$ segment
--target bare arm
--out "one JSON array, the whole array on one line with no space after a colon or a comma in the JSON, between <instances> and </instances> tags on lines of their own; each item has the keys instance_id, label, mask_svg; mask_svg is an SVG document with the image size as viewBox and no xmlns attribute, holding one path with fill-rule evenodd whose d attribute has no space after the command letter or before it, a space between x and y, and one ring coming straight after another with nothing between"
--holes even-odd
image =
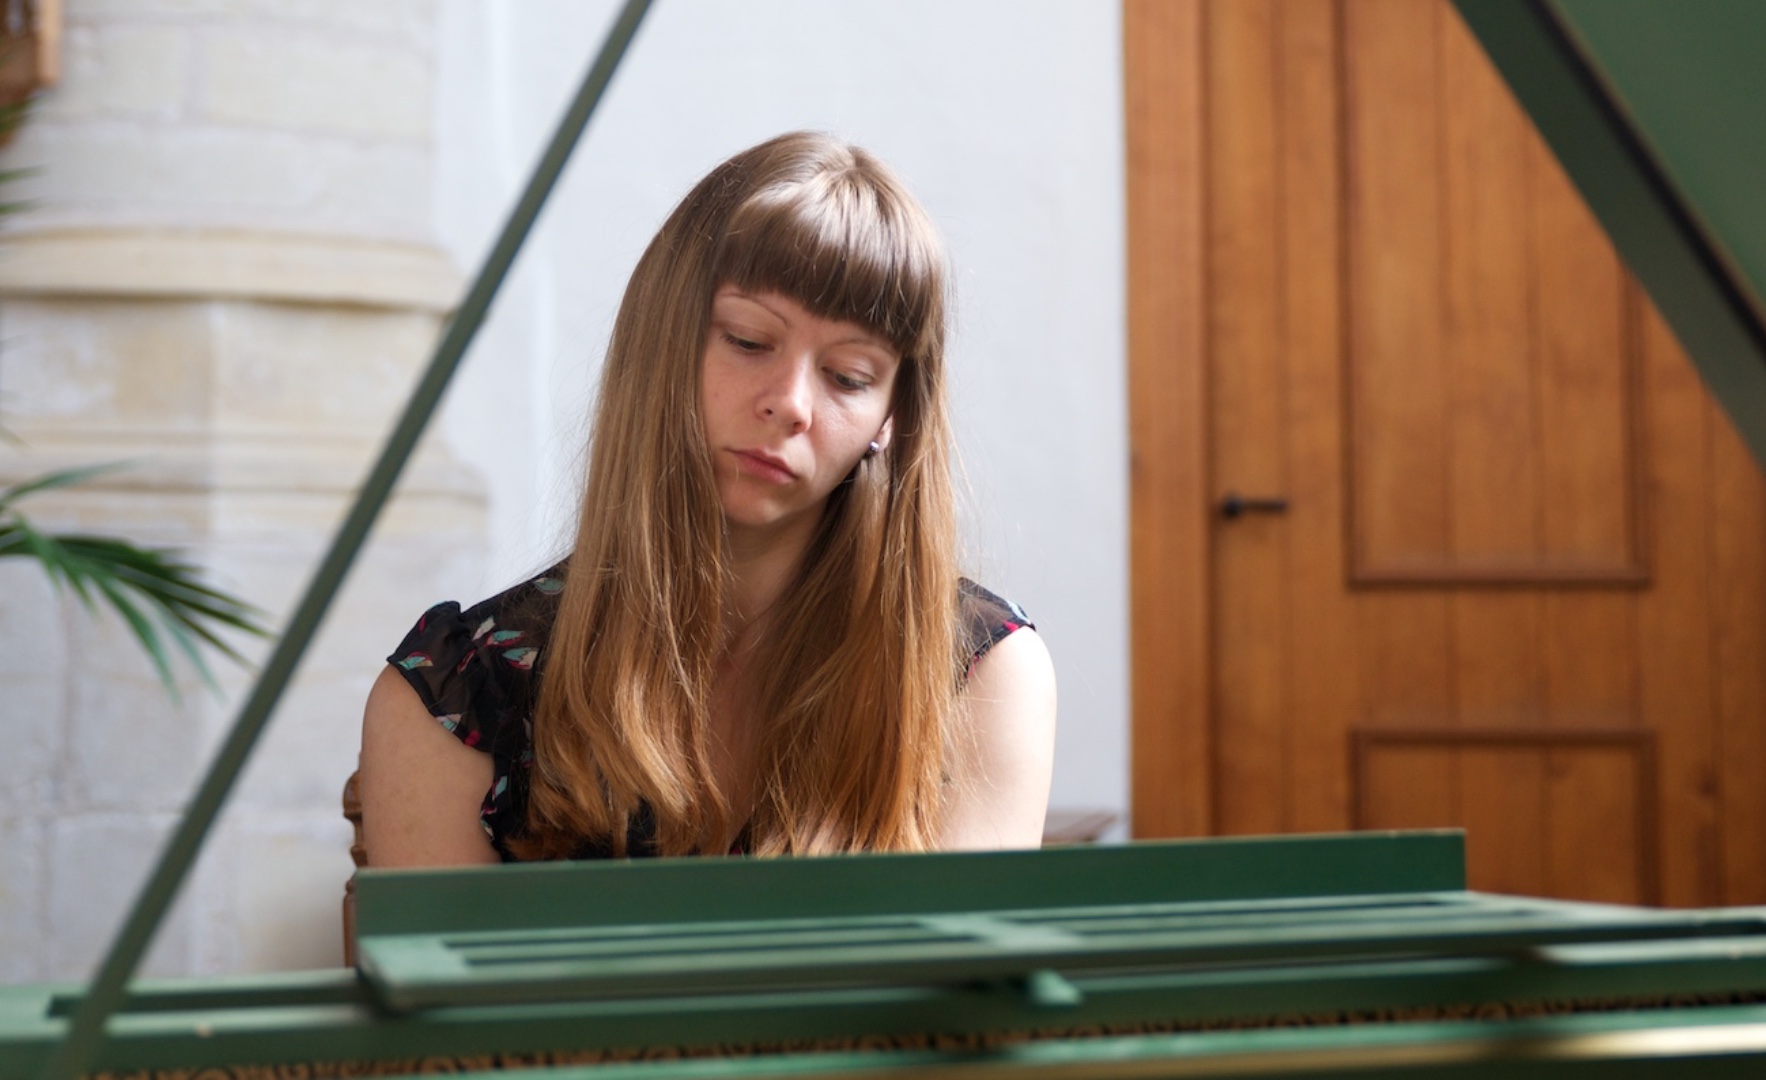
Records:
<instances>
[{"instance_id":1,"label":"bare arm","mask_svg":"<svg viewBox=\"0 0 1766 1080\"><path fill-rule=\"evenodd\" d=\"M953 786L941 837L941 847L951 850L1036 847L1040 845L1053 766L1056 699L1054 672L1045 644L1034 631L1026 627L1007 636L982 657L969 677L964 696L966 723L954 746Z\"/></svg>"},{"instance_id":2,"label":"bare arm","mask_svg":"<svg viewBox=\"0 0 1766 1080\"><path fill-rule=\"evenodd\" d=\"M500 860L479 822L478 810L494 776L491 756L463 745L428 712L415 692L391 666L383 670L370 693L364 718L359 784L369 865L376 867L440 866L494 863Z\"/></svg>"}]
</instances>

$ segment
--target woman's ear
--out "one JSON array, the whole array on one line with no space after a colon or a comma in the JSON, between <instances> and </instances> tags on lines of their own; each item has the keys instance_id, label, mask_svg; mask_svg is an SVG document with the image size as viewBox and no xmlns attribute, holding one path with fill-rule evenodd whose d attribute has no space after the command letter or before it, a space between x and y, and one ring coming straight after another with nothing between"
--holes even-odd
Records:
<instances>
[{"instance_id":1,"label":"woman's ear","mask_svg":"<svg viewBox=\"0 0 1766 1080\"><path fill-rule=\"evenodd\" d=\"M892 437L892 427L893 421L892 416L885 420L877 435L873 440L879 451L886 449L889 445Z\"/></svg>"}]
</instances>

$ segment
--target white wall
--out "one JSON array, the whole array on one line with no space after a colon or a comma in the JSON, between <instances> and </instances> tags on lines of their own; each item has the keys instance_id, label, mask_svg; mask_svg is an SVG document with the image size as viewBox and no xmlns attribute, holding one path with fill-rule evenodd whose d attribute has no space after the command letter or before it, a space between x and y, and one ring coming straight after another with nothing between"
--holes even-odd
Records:
<instances>
[{"instance_id":1,"label":"white wall","mask_svg":"<svg viewBox=\"0 0 1766 1080\"><path fill-rule=\"evenodd\" d=\"M483 578L458 582L458 599L474 599L518 578L557 552L572 512L587 403L626 274L674 202L711 166L732 152L788 129L824 129L873 149L903 174L947 234L959 301L951 353L961 454L967 468L974 576L1028 608L1055 655L1062 698L1054 806L1110 808L1127 818L1126 436L1121 82L1118 4L1091 0L659 0L652 9L448 402L444 419L454 451L486 473L492 495L492 560ZM438 68L436 235L468 271L476 266L618 6L606 0L442 0Z\"/></svg>"}]
</instances>

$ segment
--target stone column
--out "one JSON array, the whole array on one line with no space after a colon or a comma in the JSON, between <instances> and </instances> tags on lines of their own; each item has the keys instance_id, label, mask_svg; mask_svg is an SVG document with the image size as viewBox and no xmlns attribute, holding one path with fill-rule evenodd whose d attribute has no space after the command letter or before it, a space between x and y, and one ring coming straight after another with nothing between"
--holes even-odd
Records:
<instances>
[{"instance_id":1,"label":"stone column","mask_svg":"<svg viewBox=\"0 0 1766 1080\"><path fill-rule=\"evenodd\" d=\"M371 4L299 4L253 0L68 0L64 82L43 100L0 166L38 170L21 186L31 204L0 236L0 422L18 441L0 448L0 484L66 465L129 462L98 481L26 504L40 522L186 550L216 582L268 610L278 626L294 604L463 286L430 235L434 10L428 0L378 0ZM88 976L243 698L251 676L219 661L220 698L187 676L174 703L117 620L53 593L32 563L0 564L0 982ZM355 759L362 699L383 658L426 602L477 576L486 543L482 481L431 441L413 464L282 705L145 968L156 974L258 970L339 963L338 904L350 867L337 794Z\"/></svg>"}]
</instances>

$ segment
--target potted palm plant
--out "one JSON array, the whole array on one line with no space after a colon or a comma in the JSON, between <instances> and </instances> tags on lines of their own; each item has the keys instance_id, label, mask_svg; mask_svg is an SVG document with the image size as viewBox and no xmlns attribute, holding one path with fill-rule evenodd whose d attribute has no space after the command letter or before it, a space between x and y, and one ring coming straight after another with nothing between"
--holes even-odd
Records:
<instances>
[{"instance_id":1,"label":"potted palm plant","mask_svg":"<svg viewBox=\"0 0 1766 1080\"><path fill-rule=\"evenodd\" d=\"M174 550L142 547L118 538L79 533L54 533L37 528L20 510L17 504L32 494L71 486L122 467L115 464L52 472L0 489L0 558L17 557L35 559L55 583L73 593L92 612L103 603L120 616L151 659L163 685L176 696L172 656L181 653L210 687L216 684L202 654L205 645L242 664L243 656L219 633L227 628L259 636L266 634L258 608L201 581L199 569Z\"/></svg>"}]
</instances>

